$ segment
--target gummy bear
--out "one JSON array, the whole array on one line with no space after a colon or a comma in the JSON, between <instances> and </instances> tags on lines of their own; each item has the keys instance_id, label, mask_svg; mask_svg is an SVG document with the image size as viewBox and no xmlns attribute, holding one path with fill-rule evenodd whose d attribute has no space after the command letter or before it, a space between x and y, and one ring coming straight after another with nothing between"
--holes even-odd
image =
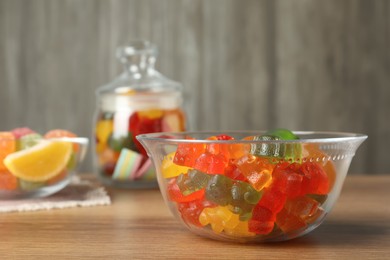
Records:
<instances>
[{"instance_id":1,"label":"gummy bear","mask_svg":"<svg viewBox=\"0 0 390 260\"><path fill-rule=\"evenodd\" d=\"M224 206L228 205L231 201L232 200L231 195L231 188L233 184L232 180L223 175L213 175L208 183L206 187L206 199L215 203L219 205Z\"/></svg>"},{"instance_id":2,"label":"gummy bear","mask_svg":"<svg viewBox=\"0 0 390 260\"><path fill-rule=\"evenodd\" d=\"M322 165L321 166L324 170L328 178L328 182L329 186L328 190L331 190L335 182L336 176L336 172L332 160L326 160L329 156L321 150L318 144L312 143L308 143L301 146L303 146L302 157L306 159L308 161L317 160L321 161L316 164Z\"/></svg>"},{"instance_id":3,"label":"gummy bear","mask_svg":"<svg viewBox=\"0 0 390 260\"><path fill-rule=\"evenodd\" d=\"M205 145L200 143L180 143L177 148L173 162L178 165L185 166L193 168L195 164L195 162L201 154L203 154L205 150Z\"/></svg>"},{"instance_id":4,"label":"gummy bear","mask_svg":"<svg viewBox=\"0 0 390 260\"><path fill-rule=\"evenodd\" d=\"M204 208L199 217L199 221L202 226L210 225L213 231L218 234L223 231L231 236L238 237L248 237L256 235L248 230L248 221L240 221L238 215L231 212L227 207L218 206L211 208Z\"/></svg>"},{"instance_id":5,"label":"gummy bear","mask_svg":"<svg viewBox=\"0 0 390 260\"><path fill-rule=\"evenodd\" d=\"M273 169L275 166L266 159L259 157L254 156L249 154L235 161L235 163L240 171L252 185L255 189L259 191L270 184L272 177L271 179Z\"/></svg>"},{"instance_id":6,"label":"gummy bear","mask_svg":"<svg viewBox=\"0 0 390 260\"><path fill-rule=\"evenodd\" d=\"M230 156L229 146L226 144L211 143L206 145L206 152L212 154L216 155L220 154L227 158L231 157ZM206 139L207 140L233 140L234 138L230 136L221 134L222 135L212 136Z\"/></svg>"},{"instance_id":7,"label":"gummy bear","mask_svg":"<svg viewBox=\"0 0 390 260\"><path fill-rule=\"evenodd\" d=\"M208 182L206 188L206 198L210 201L222 206L227 206L234 213L239 215L241 220L246 220L250 218L253 207L257 204L261 197L261 193L257 192L251 185L245 182L239 181L234 181L227 177L223 175L214 175Z\"/></svg>"},{"instance_id":8,"label":"gummy bear","mask_svg":"<svg viewBox=\"0 0 390 260\"><path fill-rule=\"evenodd\" d=\"M197 158L193 167L198 170L209 174L223 174L228 163L226 157L221 154L217 154L205 153L203 154L202 154Z\"/></svg>"},{"instance_id":9,"label":"gummy bear","mask_svg":"<svg viewBox=\"0 0 390 260\"><path fill-rule=\"evenodd\" d=\"M258 192L249 184L245 182L239 181L235 181L231 188L231 196L230 207L232 212L239 215L241 220L247 220L252 217L252 212L253 206L257 204L260 199L262 194Z\"/></svg>"},{"instance_id":10,"label":"gummy bear","mask_svg":"<svg viewBox=\"0 0 390 260\"><path fill-rule=\"evenodd\" d=\"M254 208L252 213L252 217L249 221L249 231L253 232L257 234L266 234L270 233L273 229L274 227L274 223L276 219L276 215L274 212L258 203Z\"/></svg>"},{"instance_id":11,"label":"gummy bear","mask_svg":"<svg viewBox=\"0 0 390 260\"><path fill-rule=\"evenodd\" d=\"M283 207L285 203L287 198L286 194L280 191L278 186L277 186L273 184L269 187L265 189L259 202L257 206L266 208L268 209L275 214L279 212Z\"/></svg>"},{"instance_id":12,"label":"gummy bear","mask_svg":"<svg viewBox=\"0 0 390 260\"><path fill-rule=\"evenodd\" d=\"M178 203L178 209L181 214L182 218L187 224L191 224L200 227L203 225L199 222L199 217L204 208L208 208L215 207L216 205L202 198L200 199L188 202Z\"/></svg>"},{"instance_id":13,"label":"gummy bear","mask_svg":"<svg viewBox=\"0 0 390 260\"><path fill-rule=\"evenodd\" d=\"M167 187L168 198L172 201L179 202L188 202L196 200L201 198L204 197L205 192L204 189L199 190L188 195L187 196L183 194L182 193L176 182L176 178L175 180L174 178L170 180Z\"/></svg>"},{"instance_id":14,"label":"gummy bear","mask_svg":"<svg viewBox=\"0 0 390 260\"><path fill-rule=\"evenodd\" d=\"M259 136L255 136L252 140L259 141L277 141L275 142L270 142L252 145L251 153L257 156L261 156L274 158L278 158L286 160L301 160L302 150L300 143L295 143L287 144L277 142L283 140L295 140L300 139L290 131L286 129L278 129L267 132L266 134Z\"/></svg>"},{"instance_id":15,"label":"gummy bear","mask_svg":"<svg viewBox=\"0 0 390 260\"><path fill-rule=\"evenodd\" d=\"M280 211L276 217L276 223L279 228L285 233L287 234L293 232L299 232L299 230L306 227L306 223L300 218L288 212L288 211L284 209Z\"/></svg>"},{"instance_id":16,"label":"gummy bear","mask_svg":"<svg viewBox=\"0 0 390 260\"><path fill-rule=\"evenodd\" d=\"M246 177L245 177L235 163L233 159L231 159L228 164L226 168L225 169L224 175L230 178L230 179L243 181L247 181Z\"/></svg>"},{"instance_id":17,"label":"gummy bear","mask_svg":"<svg viewBox=\"0 0 390 260\"><path fill-rule=\"evenodd\" d=\"M187 172L187 174L180 174L177 179L177 185L179 186L180 190L183 194L184 195L188 195L201 189L204 189L206 186L211 177L210 175L201 172L197 170L192 169Z\"/></svg>"},{"instance_id":18,"label":"gummy bear","mask_svg":"<svg viewBox=\"0 0 390 260\"><path fill-rule=\"evenodd\" d=\"M161 169L162 174L164 178L170 178L178 176L178 175L187 173L190 168L185 166L181 166L174 163L173 161L175 156L175 152L173 152L165 156L162 162Z\"/></svg>"},{"instance_id":19,"label":"gummy bear","mask_svg":"<svg viewBox=\"0 0 390 260\"><path fill-rule=\"evenodd\" d=\"M321 166L316 163L310 162L306 162L302 164L294 163L291 164L285 163L277 165L273 173L274 185L278 186L281 191L285 193L288 197L292 198L300 196L307 194L327 194L329 190L329 184L326 173L324 171Z\"/></svg>"}]
</instances>

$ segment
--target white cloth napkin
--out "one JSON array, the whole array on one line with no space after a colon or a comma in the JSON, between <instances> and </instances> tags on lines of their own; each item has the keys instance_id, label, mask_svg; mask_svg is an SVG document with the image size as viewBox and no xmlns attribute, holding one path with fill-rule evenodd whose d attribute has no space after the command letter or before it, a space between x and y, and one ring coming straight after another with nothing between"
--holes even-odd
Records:
<instances>
[{"instance_id":1,"label":"white cloth napkin","mask_svg":"<svg viewBox=\"0 0 390 260\"><path fill-rule=\"evenodd\" d=\"M8 200L0 201L0 213L44 210L59 209L73 207L85 207L101 205L107 205L111 204L111 199L104 188L95 184L88 180L82 180L75 176L66 187L60 191L48 197L30 199L16 200Z\"/></svg>"}]
</instances>

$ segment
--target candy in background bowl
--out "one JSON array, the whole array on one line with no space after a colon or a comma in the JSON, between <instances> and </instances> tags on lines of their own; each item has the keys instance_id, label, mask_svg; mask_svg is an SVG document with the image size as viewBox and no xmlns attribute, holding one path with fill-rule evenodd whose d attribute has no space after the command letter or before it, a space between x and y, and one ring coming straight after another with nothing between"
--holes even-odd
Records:
<instances>
[{"instance_id":1,"label":"candy in background bowl","mask_svg":"<svg viewBox=\"0 0 390 260\"><path fill-rule=\"evenodd\" d=\"M62 189L69 183L71 178L76 172L86 153L88 142L88 138L78 137L73 133L65 130L58 129L49 131L46 134L42 135L28 128L17 128L10 131L4 131L0 132L0 199L21 199L48 196Z\"/></svg>"},{"instance_id":2,"label":"candy in background bowl","mask_svg":"<svg viewBox=\"0 0 390 260\"><path fill-rule=\"evenodd\" d=\"M137 139L143 144L152 160L157 172L159 187L166 203L175 217L179 219L189 230L199 235L219 240L245 242L284 241L307 234L321 224L332 208L338 197L355 151L368 136L359 134L328 132L291 132L285 129L277 129L269 132L205 132L159 133L138 135Z\"/></svg>"}]
</instances>

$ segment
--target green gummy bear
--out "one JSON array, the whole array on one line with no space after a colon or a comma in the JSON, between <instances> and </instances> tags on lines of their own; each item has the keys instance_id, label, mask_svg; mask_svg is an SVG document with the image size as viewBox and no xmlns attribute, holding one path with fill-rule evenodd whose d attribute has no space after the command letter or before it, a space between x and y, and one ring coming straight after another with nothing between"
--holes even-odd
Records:
<instances>
[{"instance_id":1,"label":"green gummy bear","mask_svg":"<svg viewBox=\"0 0 390 260\"><path fill-rule=\"evenodd\" d=\"M191 169L185 174L180 174L177 179L177 184L181 192L186 196L192 193L201 189L205 188L207 184L211 177L212 176L197 170Z\"/></svg>"},{"instance_id":2,"label":"green gummy bear","mask_svg":"<svg viewBox=\"0 0 390 260\"><path fill-rule=\"evenodd\" d=\"M213 175L207 184L206 189L205 196L206 194L206 199L219 205L224 206L228 205L231 201L232 200L231 195L231 188L233 184L233 181L229 178L223 175L217 174L218 175Z\"/></svg>"},{"instance_id":3,"label":"green gummy bear","mask_svg":"<svg viewBox=\"0 0 390 260\"><path fill-rule=\"evenodd\" d=\"M277 142L271 143L253 144L251 147L251 153L256 156L270 157L287 160L291 160L289 159L300 161L302 156L302 148L300 143L294 143L288 144ZM274 141L293 140L297 140L300 138L294 134L290 130L284 129L276 129L267 132L263 135L254 137L254 141Z\"/></svg>"}]
</instances>

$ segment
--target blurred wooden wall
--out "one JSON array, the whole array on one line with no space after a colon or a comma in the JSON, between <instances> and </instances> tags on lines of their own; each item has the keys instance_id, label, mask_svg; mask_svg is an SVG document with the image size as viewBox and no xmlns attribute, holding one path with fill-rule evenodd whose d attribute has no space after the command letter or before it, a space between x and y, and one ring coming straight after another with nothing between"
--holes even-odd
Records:
<instances>
[{"instance_id":1,"label":"blurred wooden wall","mask_svg":"<svg viewBox=\"0 0 390 260\"><path fill-rule=\"evenodd\" d=\"M317 1L313 0L213 0L128 0L0 0L0 129L5 130L20 126L28 126L41 132L55 128L65 128L84 136L91 136L92 118L95 107L94 92L98 86L106 84L122 71L114 56L116 46L133 39L147 39L157 44L160 52L157 67L165 75L184 84L190 130L267 129L281 127L297 130L318 130L358 132L368 134L369 138L358 151L351 168L351 173L390 173L390 18L390 1L340 0ZM91 162L89 157L84 166L85 171L91 171Z\"/></svg>"}]
</instances>

